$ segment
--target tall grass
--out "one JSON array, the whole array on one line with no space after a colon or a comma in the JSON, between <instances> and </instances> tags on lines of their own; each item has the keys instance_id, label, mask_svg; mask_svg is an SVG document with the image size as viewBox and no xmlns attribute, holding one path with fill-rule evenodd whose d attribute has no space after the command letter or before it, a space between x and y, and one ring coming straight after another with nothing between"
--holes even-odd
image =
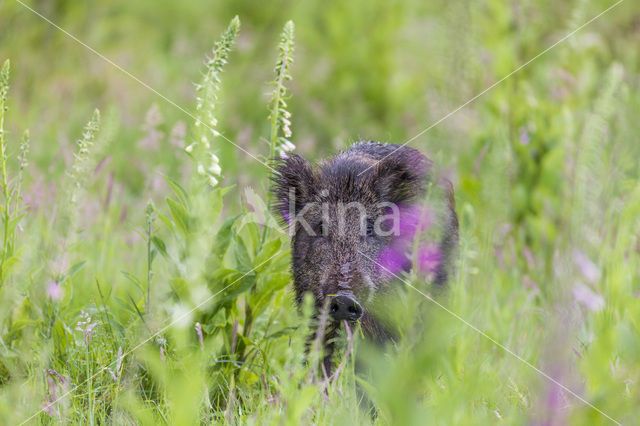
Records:
<instances>
[{"instance_id":1,"label":"tall grass","mask_svg":"<svg viewBox=\"0 0 640 426\"><path fill-rule=\"evenodd\" d=\"M0 70L0 187L2 194L3 202L1 206L2 228L2 252L0 260L0 289L9 278L12 268L18 259L16 243L17 232L24 214L24 207L20 204L22 195L21 193L22 173L26 163L26 154L28 150L28 132L25 132L21 145L21 154L19 160L19 173L14 182L9 176L8 165L8 140L5 128L5 117L8 110L9 77L10 69L10 63L7 59Z\"/></svg>"},{"instance_id":2,"label":"tall grass","mask_svg":"<svg viewBox=\"0 0 640 426\"><path fill-rule=\"evenodd\" d=\"M109 103L110 73L79 73L77 60L63 74L51 60L51 74L27 80L32 45L23 51L9 48L17 68L15 88L9 93L9 61L0 72L0 173L2 249L0 268L0 416L6 423L325 424L587 424L636 423L640 376L640 177L637 115L640 105L634 9L610 14L501 84L454 117L411 144L431 154L454 182L462 232L457 271L447 291L431 301L400 281L384 307L401 334L397 342L383 349L367 344L356 327L340 334L336 373L328 379L318 367L321 345L306 345L313 325L310 299L298 309L291 296L288 239L268 209L268 169L231 151L225 137L267 160L292 152L325 152L345 141L345 134L401 142L421 130L443 105L458 105L529 58L590 17L604 4L544 2L506 6L497 0L467 7L415 2L283 5L237 3L239 14L224 27L187 1L177 9L154 8L150 22L172 23L175 35L154 41L142 36L137 41L155 62L154 78L168 78L191 97L195 119L189 122L163 107L155 148L135 144L140 136L134 121L156 100L120 85L118 95L131 102L96 111L82 129L88 105ZM68 90L78 84L76 103L62 104L70 119L51 121L43 106L50 88ZM188 90L188 76L197 69L196 53L213 27L225 28L206 61L194 90ZM114 21L130 28L121 13L108 13L93 35L95 41L112 40L114 50L122 49ZM294 22L275 25L266 15L296 17L296 64L293 68ZM26 18L4 4L10 20L1 39ZM430 296L430 287L417 273L401 278ZM53 11L59 17L86 13L82 5ZM18 140L15 129L26 124L33 130ZM450 37L456 21L470 27ZM234 16L214 4L215 16ZM47 46L63 41L41 38ZM41 30L33 22L33 41Z\"/></svg>"}]
</instances>

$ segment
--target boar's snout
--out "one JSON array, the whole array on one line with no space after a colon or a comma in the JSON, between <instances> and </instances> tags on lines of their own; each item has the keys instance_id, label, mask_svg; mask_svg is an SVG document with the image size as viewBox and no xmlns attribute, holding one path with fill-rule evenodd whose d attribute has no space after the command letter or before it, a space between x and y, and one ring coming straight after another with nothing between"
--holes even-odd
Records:
<instances>
[{"instance_id":1,"label":"boar's snout","mask_svg":"<svg viewBox=\"0 0 640 426\"><path fill-rule=\"evenodd\" d=\"M340 321L344 320L351 321L356 321L362 316L363 310L361 306L351 293L346 292L333 297L329 305L329 311L332 318L336 321Z\"/></svg>"}]
</instances>

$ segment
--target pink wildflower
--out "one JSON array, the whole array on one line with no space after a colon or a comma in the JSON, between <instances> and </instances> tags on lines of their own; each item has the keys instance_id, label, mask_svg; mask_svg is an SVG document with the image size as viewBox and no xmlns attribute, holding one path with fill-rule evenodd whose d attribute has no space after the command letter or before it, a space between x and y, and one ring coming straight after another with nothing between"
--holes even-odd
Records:
<instances>
[{"instance_id":1,"label":"pink wildflower","mask_svg":"<svg viewBox=\"0 0 640 426\"><path fill-rule=\"evenodd\" d=\"M59 282L54 280L47 282L46 289L47 293L52 300L56 301L60 301L64 296L64 292Z\"/></svg>"},{"instance_id":2,"label":"pink wildflower","mask_svg":"<svg viewBox=\"0 0 640 426\"><path fill-rule=\"evenodd\" d=\"M434 244L430 244L419 248L417 256L417 261L419 269L426 273L434 272L442 262L442 255L438 246Z\"/></svg>"},{"instance_id":3,"label":"pink wildflower","mask_svg":"<svg viewBox=\"0 0 640 426\"><path fill-rule=\"evenodd\" d=\"M198 322L196 322L195 327L196 332L197 334L201 349L204 350L203 336L201 324Z\"/></svg>"},{"instance_id":4,"label":"pink wildflower","mask_svg":"<svg viewBox=\"0 0 640 426\"><path fill-rule=\"evenodd\" d=\"M433 213L431 210L418 206L410 206L406 207L401 207L399 217L399 228L400 238L411 242L416 236L416 235L429 229L432 225L434 220Z\"/></svg>"},{"instance_id":5,"label":"pink wildflower","mask_svg":"<svg viewBox=\"0 0 640 426\"><path fill-rule=\"evenodd\" d=\"M604 307L605 303L603 298L601 295L597 294L586 285L579 282L574 285L573 290L573 294L576 301L583 305L588 309L592 311L599 311Z\"/></svg>"}]
</instances>

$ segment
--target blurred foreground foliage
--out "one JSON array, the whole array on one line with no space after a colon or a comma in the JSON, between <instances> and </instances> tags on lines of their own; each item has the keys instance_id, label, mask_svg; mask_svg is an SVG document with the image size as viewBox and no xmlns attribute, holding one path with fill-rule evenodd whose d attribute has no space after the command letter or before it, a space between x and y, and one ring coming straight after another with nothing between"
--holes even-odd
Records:
<instances>
[{"instance_id":1,"label":"blurred foreground foliage","mask_svg":"<svg viewBox=\"0 0 640 426\"><path fill-rule=\"evenodd\" d=\"M482 424L492 423L581 424L635 423L640 405L640 120L640 11L627 0L410 143L429 154L454 183L462 233L458 274L438 306L407 287L387 307L403 331L397 346L381 351L358 339L358 329L343 337L344 354L358 353L360 374L354 374L354 356L342 357L341 374L327 385L304 355L310 311L295 308L290 291L288 238L268 212L268 170L261 162L289 142L304 154L318 159L360 138L402 143L430 126L613 4L605 1L537 2L354 1L123 2L36 1L29 5L191 113L185 114L13 1L0 3L0 53L12 61L2 71L2 256L0 291L0 415L8 424L28 420L43 423L303 423ZM535 371L533 365L598 408L602 414ZM404 277L422 291L430 291L417 275ZM288 63L293 31L295 21L295 62ZM226 27L226 37L200 62ZM251 158L224 138L256 156ZM487 336L514 352L508 354Z\"/></svg>"}]
</instances>

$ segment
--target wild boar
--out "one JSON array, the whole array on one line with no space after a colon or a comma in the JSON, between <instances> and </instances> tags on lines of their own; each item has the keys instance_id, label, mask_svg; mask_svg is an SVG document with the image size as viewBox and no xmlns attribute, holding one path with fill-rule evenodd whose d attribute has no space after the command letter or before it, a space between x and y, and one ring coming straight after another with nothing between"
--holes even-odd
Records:
<instances>
[{"instance_id":1,"label":"wild boar","mask_svg":"<svg viewBox=\"0 0 640 426\"><path fill-rule=\"evenodd\" d=\"M332 158L321 162L316 167L297 154L276 160L273 188L275 207L290 227L293 278L296 298L300 304L305 293L312 293L317 311L327 307L334 326L324 340L329 341L336 326L345 321L351 322L360 321L363 332L371 339L382 341L389 338L389 333L370 310L377 298L384 297L386 288L394 283L394 276L411 267L410 257L416 246L413 242L419 233L434 222L431 207L424 205L428 188L433 187L432 163L425 155L410 147L372 142L359 142ZM440 223L441 230L437 242L428 246L424 253L418 253L419 262L423 262L435 285L444 286L451 271L452 258L458 239L458 224L451 185L448 181L440 180L434 185L445 194ZM332 343L327 343L325 365L330 370Z\"/></svg>"}]
</instances>

